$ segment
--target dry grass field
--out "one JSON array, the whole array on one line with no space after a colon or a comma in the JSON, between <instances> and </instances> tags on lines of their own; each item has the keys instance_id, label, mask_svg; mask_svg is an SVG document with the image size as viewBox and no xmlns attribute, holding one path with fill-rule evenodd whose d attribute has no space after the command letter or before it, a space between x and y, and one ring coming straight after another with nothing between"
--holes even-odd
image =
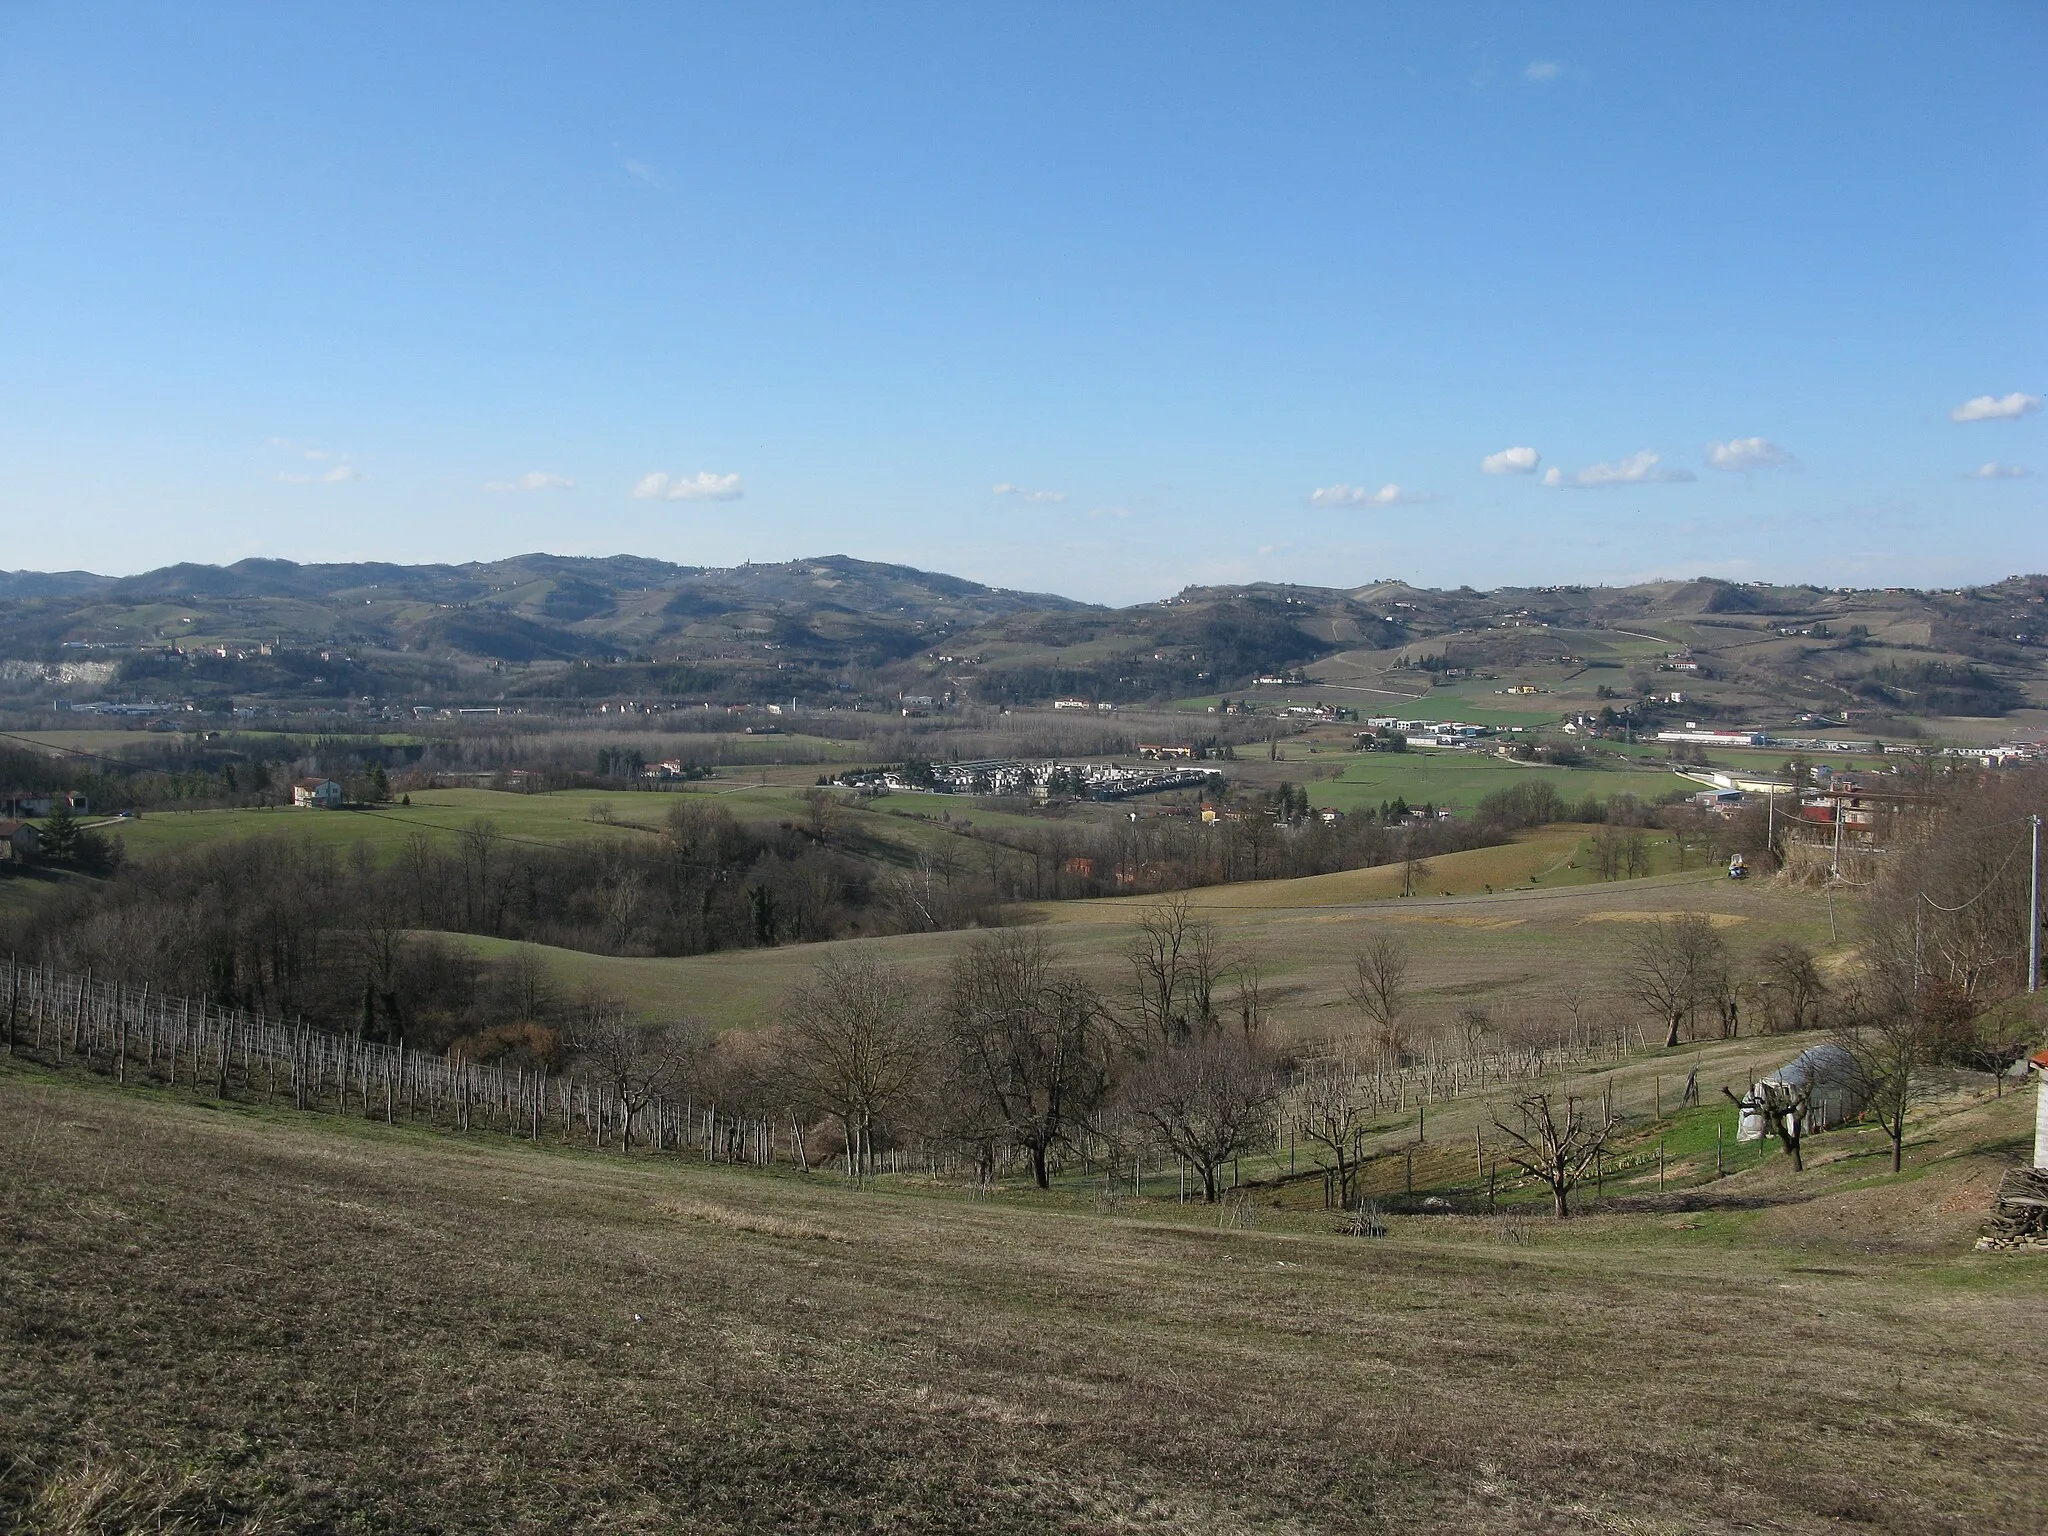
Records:
<instances>
[{"instance_id":1,"label":"dry grass field","mask_svg":"<svg viewBox=\"0 0 2048 1536\"><path fill-rule=\"evenodd\" d=\"M2025 1097L1961 1103L1893 1184L1849 1158L1794 1181L1778 1161L1714 1185L1714 1200L1554 1224L1530 1217L1396 1217L1385 1240L1340 1237L1323 1213L1093 1202L1072 1194L984 1198L905 1184L853 1191L824 1176L768 1175L225 1107L2 1067L0 1079L0 1509L37 1531L1192 1532L2033 1532L2048 1522L2048 1487L2033 1472L2048 1394L2048 1342L2025 1324L2048 1292L2041 1262L1969 1252L1984 1189L2025 1131Z\"/></svg>"},{"instance_id":2,"label":"dry grass field","mask_svg":"<svg viewBox=\"0 0 2048 1536\"><path fill-rule=\"evenodd\" d=\"M1580 849L1583 828L1545 828L1505 846L1432 859L1430 889L1461 893L1400 898L1401 867L1391 866L1297 879L1208 887L1189 893L1192 906L1215 922L1231 953L1258 960L1282 1030L1314 1036L1350 1029L1356 1021L1343 1002L1351 954L1366 933L1390 924L1412 949L1419 1016L1425 1024L1474 999L1521 1015L1557 1011L1556 989L1570 981L1600 984L1617 967L1616 922L1688 909L1713 913L1738 952L1784 936L1829 949L1832 934L1825 896L1762 884L1733 884L1710 869L1601 884L1569 866ZM562 984L602 986L648 1017L698 1016L721 1027L758 1028L772 1022L782 993L839 944L815 944L674 958L616 958L460 935L448 939L497 956L525 947L541 955ZM1130 897L1029 904L1012 909L1012 920L1041 925L1061 957L1109 988L1128 977L1119 953L1153 898ZM934 981L975 934L959 931L849 941Z\"/></svg>"}]
</instances>

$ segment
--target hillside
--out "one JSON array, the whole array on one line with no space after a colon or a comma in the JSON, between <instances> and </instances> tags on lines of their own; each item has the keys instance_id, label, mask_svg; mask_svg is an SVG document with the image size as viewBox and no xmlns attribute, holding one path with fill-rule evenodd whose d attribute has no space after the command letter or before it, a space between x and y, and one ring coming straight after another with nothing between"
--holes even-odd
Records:
<instances>
[{"instance_id":1,"label":"hillside","mask_svg":"<svg viewBox=\"0 0 2048 1536\"><path fill-rule=\"evenodd\" d=\"M1038 705L1066 695L1119 704L1293 698L1374 710L1419 706L1472 718L1547 724L1572 711L1633 704L1641 723L1684 718L1915 737L1933 721L2012 718L2037 729L2048 694L2048 576L1940 592L1751 585L1704 579L1629 586L1427 590L1389 582L1340 589L1269 584L1190 588L1165 601L1111 609L839 556L717 570L629 557L573 559L538 554L462 566L310 565L251 559L226 567L182 565L118 580L84 573L0 573L0 685L25 705L60 695L278 704L508 702L560 710L618 698L892 704L904 694L1000 706Z\"/></svg>"},{"instance_id":2,"label":"hillside","mask_svg":"<svg viewBox=\"0 0 2048 1536\"><path fill-rule=\"evenodd\" d=\"M2039 1337L2011 1324L2040 1294L2033 1262L1968 1251L1985 1193L2024 1127L2026 1100L1959 1097L1915 1142L1904 1180L1820 1150L1801 1180L1772 1160L1694 1194L1558 1224L1526 1214L1397 1217L1378 1241L1336 1235L1335 1217L1247 1199L1213 1210L1077 1187L979 1198L908 1175L854 1190L833 1179L450 1133L108 1085L0 1064L0 1412L11 1427L0 1508L38 1530L749 1530L804 1532L1774 1530L1805 1532L2038 1531L2048 1507L2025 1467L2048 1396Z\"/></svg>"}]
</instances>

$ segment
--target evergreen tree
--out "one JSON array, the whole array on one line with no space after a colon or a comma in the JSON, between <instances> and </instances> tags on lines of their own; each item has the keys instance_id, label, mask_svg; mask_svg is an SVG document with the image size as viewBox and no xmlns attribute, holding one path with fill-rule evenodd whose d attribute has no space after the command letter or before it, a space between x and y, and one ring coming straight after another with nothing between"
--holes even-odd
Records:
<instances>
[{"instance_id":1,"label":"evergreen tree","mask_svg":"<svg viewBox=\"0 0 2048 1536\"><path fill-rule=\"evenodd\" d=\"M41 827L42 851L45 857L55 862L68 863L75 857L78 850L79 827L66 798L60 794L53 794L51 812Z\"/></svg>"}]
</instances>

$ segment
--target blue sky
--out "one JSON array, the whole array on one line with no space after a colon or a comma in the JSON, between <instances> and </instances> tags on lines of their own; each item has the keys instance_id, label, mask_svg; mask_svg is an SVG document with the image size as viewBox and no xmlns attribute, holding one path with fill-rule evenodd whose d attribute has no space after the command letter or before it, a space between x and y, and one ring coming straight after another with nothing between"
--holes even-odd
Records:
<instances>
[{"instance_id":1,"label":"blue sky","mask_svg":"<svg viewBox=\"0 0 2048 1536\"><path fill-rule=\"evenodd\" d=\"M2048 5L1972 5L1244 5L217 7L5 5L0 19L0 566L131 571L179 559L472 559L539 549L720 564L839 552L1121 602L1204 581L1539 583L1677 574L1935 586L2048 568L2048 113Z\"/></svg>"}]
</instances>

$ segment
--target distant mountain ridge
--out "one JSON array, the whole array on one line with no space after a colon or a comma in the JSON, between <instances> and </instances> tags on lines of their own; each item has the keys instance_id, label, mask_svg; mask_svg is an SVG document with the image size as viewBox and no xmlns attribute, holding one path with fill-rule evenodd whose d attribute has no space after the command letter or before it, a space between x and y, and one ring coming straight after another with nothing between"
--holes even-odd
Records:
<instances>
[{"instance_id":1,"label":"distant mountain ridge","mask_svg":"<svg viewBox=\"0 0 2048 1536\"><path fill-rule=\"evenodd\" d=\"M1370 699L1409 698L1451 679L1499 676L1504 669L1619 669L1608 695L1682 694L1691 715L1785 709L2001 714L2048 697L2048 577L1932 592L1735 583L1708 577L1615 587L1571 585L1440 590L1387 581L1337 588L1265 581L1189 588L1163 600L1113 608L844 555L729 567L688 566L638 556L576 557L534 553L497 561L416 565L247 559L225 566L184 563L122 578L83 572L0 572L0 657L17 692L54 685L56 663L99 657L118 663L110 696L302 701L680 697L714 700L939 697L1025 705L1065 696L1125 704L1238 692L1265 678L1305 679Z\"/></svg>"}]
</instances>

